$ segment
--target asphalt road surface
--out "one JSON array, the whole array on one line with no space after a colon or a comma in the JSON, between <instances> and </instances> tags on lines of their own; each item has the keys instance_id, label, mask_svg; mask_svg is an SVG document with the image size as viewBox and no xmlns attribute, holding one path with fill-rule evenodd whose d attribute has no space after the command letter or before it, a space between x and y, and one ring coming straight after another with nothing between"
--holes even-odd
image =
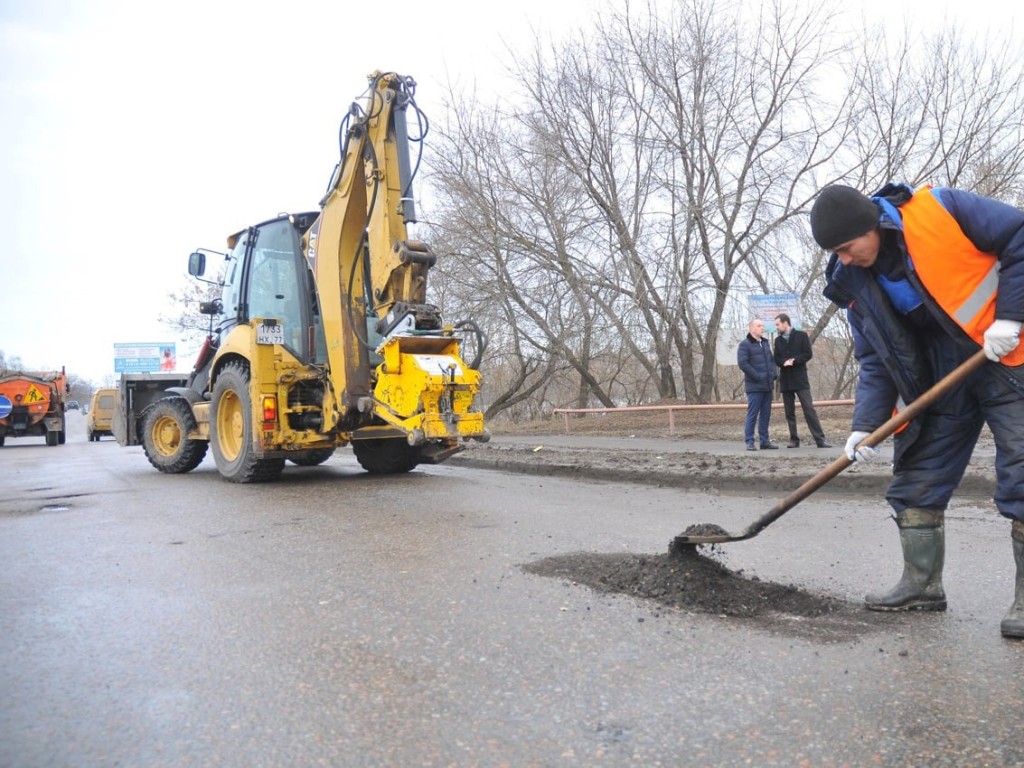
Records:
<instances>
[{"instance_id":1,"label":"asphalt road surface","mask_svg":"<svg viewBox=\"0 0 1024 768\"><path fill-rule=\"evenodd\" d=\"M985 500L969 499L949 510L946 586L951 608L944 614L870 616L840 628L812 619L739 620L680 611L522 571L522 564L570 552L659 553L691 522L713 522L732 530L743 526L777 500L768 494L711 495L635 483L555 478L446 464L387 479L363 474L347 449L319 468L290 467L275 485L236 486L220 480L210 457L191 475L165 477L151 468L139 449L86 441L83 415L70 413L68 444L48 449L41 438L9 439L0 454L0 759L2 766L1024 766L1024 643L1001 639L997 624L1013 598L1009 526ZM754 539L722 548L726 563L744 574L850 600L895 581L901 564L895 529L879 500L822 493L805 502Z\"/></svg>"}]
</instances>

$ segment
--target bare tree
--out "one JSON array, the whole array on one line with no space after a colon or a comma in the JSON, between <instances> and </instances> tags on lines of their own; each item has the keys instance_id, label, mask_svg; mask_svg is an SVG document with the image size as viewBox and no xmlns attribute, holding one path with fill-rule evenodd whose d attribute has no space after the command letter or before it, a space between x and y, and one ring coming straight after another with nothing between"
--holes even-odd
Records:
<instances>
[{"instance_id":1,"label":"bare tree","mask_svg":"<svg viewBox=\"0 0 1024 768\"><path fill-rule=\"evenodd\" d=\"M20 357L14 355L10 356L6 355L3 350L0 350L0 375L4 375L13 371L20 371L22 368L22 362Z\"/></svg>"},{"instance_id":2,"label":"bare tree","mask_svg":"<svg viewBox=\"0 0 1024 768\"><path fill-rule=\"evenodd\" d=\"M611 389L623 382L661 397L705 401L714 396L717 336L732 291L768 289L767 273L795 216L806 204L812 188L808 178L832 157L841 138L842 117L832 114L822 123L812 80L814 62L834 52L825 44L828 15L818 9L796 16L775 8L748 24L735 7L724 11L718 3L682 1L663 19L649 6L644 14L611 12L593 31L566 45L538 46L514 71L524 100L487 120L466 117L465 99L455 99L435 178L443 203L439 220L443 234L506 299L537 349L560 354L580 376L576 402L612 404ZM619 401L633 402L635 393L622 392Z\"/></svg>"},{"instance_id":3,"label":"bare tree","mask_svg":"<svg viewBox=\"0 0 1024 768\"><path fill-rule=\"evenodd\" d=\"M199 312L200 303L211 301L220 297L221 287L218 282L203 281L190 279L181 284L179 288L169 294L170 303L177 308L177 314L160 316L160 321L191 341L200 342L205 338L210 329L210 317Z\"/></svg>"},{"instance_id":4,"label":"bare tree","mask_svg":"<svg viewBox=\"0 0 1024 768\"><path fill-rule=\"evenodd\" d=\"M951 27L927 36L917 35L909 25L897 40L881 25L868 31L862 41L862 55L873 62L873 67L860 67L851 83L861 118L855 125L854 141L850 147L850 162L860 162L862 186L870 191L893 179L915 185L927 183L955 186L1014 202L1021 200L1024 171L1024 91L1019 87L1024 73L1018 45L993 29L984 39L968 39L962 31Z\"/></svg>"},{"instance_id":5,"label":"bare tree","mask_svg":"<svg viewBox=\"0 0 1024 768\"><path fill-rule=\"evenodd\" d=\"M840 53L827 29L832 11L828 4L801 11L776 5L763 7L759 16L748 22L737 7L701 1L675 4L669 20L650 12L638 22L627 13L613 20L612 29L622 29L642 77L656 92L656 137L671 162L661 167L660 180L671 201L671 252L684 279L682 322L677 345L687 400L707 401L714 391L717 339L730 297L752 292L776 292L780 286L765 279L776 263L791 260L790 245L797 215L806 208L815 174L832 161L846 134L848 113L845 105L823 111L814 76L819 61Z\"/></svg>"},{"instance_id":6,"label":"bare tree","mask_svg":"<svg viewBox=\"0 0 1024 768\"><path fill-rule=\"evenodd\" d=\"M439 213L432 229L450 257L442 269L446 298L483 318L493 339L486 363L500 369L493 407L536 411L538 396L560 405L615 404L676 397L699 403L720 397L718 351L725 327L743 323L749 293L793 292L799 296L824 380L817 390L847 395L858 371L843 314L821 295L828 257L810 239L805 214L820 187L840 181L871 192L887 180L949 184L1019 203L1024 197L1023 93L1020 49L1008 39L969 40L955 30L892 37L888 27L868 28L859 40L832 32L841 9L837 2L801 5L778 1L758 7L712 0L677 0L673 3L615 6L569 40L541 42L509 69L517 92L488 104L453 93L432 161Z\"/></svg>"},{"instance_id":7,"label":"bare tree","mask_svg":"<svg viewBox=\"0 0 1024 768\"><path fill-rule=\"evenodd\" d=\"M581 206L564 172L515 123L496 110L477 109L472 100L460 96L458 109L452 109L451 129L436 142L433 181L440 191L438 220L445 225L436 228L434 245L448 254L442 262L455 268L440 273L447 282L446 294L462 294L464 308L487 327L491 339L507 326L515 327L513 337L519 350L533 350L532 354L516 354L511 357L520 363L519 377L525 379L527 363L536 359L561 358L580 375L576 401L585 403L591 395L608 406L613 403L593 373L591 363L594 335L599 331L585 287L572 280L576 255L568 248L589 225L591 217ZM466 290L453 290L454 283L461 282Z\"/></svg>"}]
</instances>

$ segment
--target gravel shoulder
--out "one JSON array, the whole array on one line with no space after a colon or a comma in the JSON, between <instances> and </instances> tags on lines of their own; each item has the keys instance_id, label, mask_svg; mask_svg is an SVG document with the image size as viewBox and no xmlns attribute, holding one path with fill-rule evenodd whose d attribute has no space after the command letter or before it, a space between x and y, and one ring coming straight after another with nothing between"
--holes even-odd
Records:
<instances>
[{"instance_id":1,"label":"gravel shoulder","mask_svg":"<svg viewBox=\"0 0 1024 768\"><path fill-rule=\"evenodd\" d=\"M730 413L717 422L707 415L701 424L688 423L687 428L670 435L663 424L575 424L569 434L559 430L560 422L527 425L505 430L498 426L490 443L472 443L449 461L461 465L540 475L570 476L600 480L611 480L722 492L768 491L786 494L840 458L847 433L831 426L833 448L817 449L810 440L795 449L786 448L786 437L773 437L780 449L747 452L741 434L733 435L735 415ZM818 493L850 493L883 496L892 472L892 440L882 444L879 458L868 464L854 464L835 477ZM994 448L987 433L982 436L957 494L961 496L989 496L994 492Z\"/></svg>"}]
</instances>

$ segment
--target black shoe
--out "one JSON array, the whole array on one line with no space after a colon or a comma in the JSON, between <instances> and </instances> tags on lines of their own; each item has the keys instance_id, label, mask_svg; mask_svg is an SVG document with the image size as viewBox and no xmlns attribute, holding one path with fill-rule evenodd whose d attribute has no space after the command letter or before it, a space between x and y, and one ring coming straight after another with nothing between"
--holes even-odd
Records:
<instances>
[{"instance_id":1,"label":"black shoe","mask_svg":"<svg viewBox=\"0 0 1024 768\"><path fill-rule=\"evenodd\" d=\"M792 440L787 444L786 448L799 448L800 444L799 440Z\"/></svg>"},{"instance_id":2,"label":"black shoe","mask_svg":"<svg viewBox=\"0 0 1024 768\"><path fill-rule=\"evenodd\" d=\"M777 449L780 447L774 443L768 442L770 443L764 443L760 445L761 450L770 449Z\"/></svg>"},{"instance_id":3,"label":"black shoe","mask_svg":"<svg viewBox=\"0 0 1024 768\"><path fill-rule=\"evenodd\" d=\"M833 448L832 444L822 441L824 442L821 442L817 443L817 447L820 448Z\"/></svg>"},{"instance_id":4,"label":"black shoe","mask_svg":"<svg viewBox=\"0 0 1024 768\"><path fill-rule=\"evenodd\" d=\"M754 443L750 442L746 444L746 450L751 451L756 451L757 449Z\"/></svg>"}]
</instances>

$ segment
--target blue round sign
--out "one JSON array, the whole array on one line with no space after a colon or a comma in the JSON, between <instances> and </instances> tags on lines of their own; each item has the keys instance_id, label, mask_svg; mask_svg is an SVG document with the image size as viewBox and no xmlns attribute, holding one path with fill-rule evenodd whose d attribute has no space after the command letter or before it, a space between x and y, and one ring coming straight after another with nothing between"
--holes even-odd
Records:
<instances>
[{"instance_id":1,"label":"blue round sign","mask_svg":"<svg viewBox=\"0 0 1024 768\"><path fill-rule=\"evenodd\" d=\"M4 395L0 394L0 418L5 418L11 413L13 406L11 400Z\"/></svg>"}]
</instances>

